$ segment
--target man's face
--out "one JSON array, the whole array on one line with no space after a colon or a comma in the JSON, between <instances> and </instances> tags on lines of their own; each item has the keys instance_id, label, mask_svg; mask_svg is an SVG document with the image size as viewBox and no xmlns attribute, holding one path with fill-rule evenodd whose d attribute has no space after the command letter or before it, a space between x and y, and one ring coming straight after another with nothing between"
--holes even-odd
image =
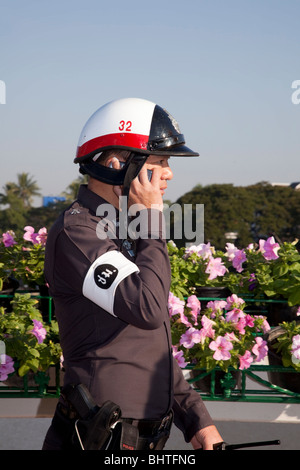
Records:
<instances>
[{"instance_id":1,"label":"man's face","mask_svg":"<svg viewBox=\"0 0 300 470\"><path fill-rule=\"evenodd\" d=\"M169 156L151 155L147 158L147 160L144 166L148 170L152 170L159 171L160 175L160 189L162 196L163 196L167 187L167 181L172 179L173 177L173 173L169 165Z\"/></svg>"}]
</instances>

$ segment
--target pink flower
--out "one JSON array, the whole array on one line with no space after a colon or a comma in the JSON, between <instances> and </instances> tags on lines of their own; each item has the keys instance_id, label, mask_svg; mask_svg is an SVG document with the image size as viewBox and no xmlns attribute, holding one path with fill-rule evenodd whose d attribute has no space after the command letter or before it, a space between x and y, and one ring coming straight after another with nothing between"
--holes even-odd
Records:
<instances>
[{"instance_id":1,"label":"pink flower","mask_svg":"<svg viewBox=\"0 0 300 470\"><path fill-rule=\"evenodd\" d=\"M14 239L14 232L10 231L6 231L8 232L3 233L2 240L4 244L5 247L9 247L17 243Z\"/></svg>"},{"instance_id":2,"label":"pink flower","mask_svg":"<svg viewBox=\"0 0 300 470\"><path fill-rule=\"evenodd\" d=\"M292 354L296 359L300 360L300 334L296 335L292 338L292 346L291 350Z\"/></svg>"},{"instance_id":3,"label":"pink flower","mask_svg":"<svg viewBox=\"0 0 300 470\"><path fill-rule=\"evenodd\" d=\"M266 340L265 342L261 337L256 337L255 339L256 343L253 347L252 349L252 353L256 356L256 361L259 362L265 358L268 352L268 348Z\"/></svg>"},{"instance_id":4,"label":"pink flower","mask_svg":"<svg viewBox=\"0 0 300 470\"><path fill-rule=\"evenodd\" d=\"M214 351L213 357L216 361L221 360L228 360L232 357L229 351L234 348L233 347L232 343L225 338L220 336L218 336L216 340L217 341L212 341L209 346L210 349Z\"/></svg>"},{"instance_id":5,"label":"pink flower","mask_svg":"<svg viewBox=\"0 0 300 470\"><path fill-rule=\"evenodd\" d=\"M229 341L235 341L239 342L239 339L235 336L234 332L230 332L232 333L226 333L224 337Z\"/></svg>"},{"instance_id":6,"label":"pink flower","mask_svg":"<svg viewBox=\"0 0 300 470\"><path fill-rule=\"evenodd\" d=\"M36 242L36 235L38 235L34 233L34 228L30 226L26 226L25 228L24 226L25 234L24 233L23 238L24 240L32 242L34 245Z\"/></svg>"},{"instance_id":7,"label":"pink flower","mask_svg":"<svg viewBox=\"0 0 300 470\"><path fill-rule=\"evenodd\" d=\"M206 244L202 244L198 245L197 250L197 255L204 259L207 259L211 257L213 251L214 251L213 247L211 247L210 242Z\"/></svg>"},{"instance_id":8,"label":"pink flower","mask_svg":"<svg viewBox=\"0 0 300 470\"><path fill-rule=\"evenodd\" d=\"M182 345L186 348L188 349L192 348L195 344L198 344L201 340L201 332L198 330L192 327L190 327L181 337L180 341L180 345Z\"/></svg>"},{"instance_id":9,"label":"pink flower","mask_svg":"<svg viewBox=\"0 0 300 470\"><path fill-rule=\"evenodd\" d=\"M238 321L235 325L235 327L239 332L242 336L243 335L245 334L246 320L246 316L242 316L244 317L240 317Z\"/></svg>"},{"instance_id":10,"label":"pink flower","mask_svg":"<svg viewBox=\"0 0 300 470\"><path fill-rule=\"evenodd\" d=\"M254 319L251 315L247 314L245 318L246 322L246 326L248 326L252 328L253 326L254 328Z\"/></svg>"},{"instance_id":11,"label":"pink flower","mask_svg":"<svg viewBox=\"0 0 300 470\"><path fill-rule=\"evenodd\" d=\"M214 314L221 313L224 308L225 308L227 304L226 301L222 300L216 300L214 301L209 301L206 306L207 309L212 309L212 314Z\"/></svg>"},{"instance_id":12,"label":"pink flower","mask_svg":"<svg viewBox=\"0 0 300 470\"><path fill-rule=\"evenodd\" d=\"M186 362L183 356L183 351L178 351L176 347L173 346L173 356L176 360L179 366L179 367L184 368L186 367L188 363Z\"/></svg>"},{"instance_id":13,"label":"pink flower","mask_svg":"<svg viewBox=\"0 0 300 470\"><path fill-rule=\"evenodd\" d=\"M223 263L221 258L215 258L211 257L208 263L206 268L205 273L209 274L209 280L212 280L219 276L224 276L227 270Z\"/></svg>"},{"instance_id":14,"label":"pink flower","mask_svg":"<svg viewBox=\"0 0 300 470\"><path fill-rule=\"evenodd\" d=\"M187 248L186 248L184 257L186 258L195 253L200 257L203 259L207 259L211 257L213 252L214 252L214 248L210 246L210 243L206 244L204 244L194 245Z\"/></svg>"},{"instance_id":15,"label":"pink flower","mask_svg":"<svg viewBox=\"0 0 300 470\"><path fill-rule=\"evenodd\" d=\"M169 292L168 302L169 312L170 317L177 314L183 314L184 310L185 302L181 300L177 297L171 292Z\"/></svg>"},{"instance_id":16,"label":"pink flower","mask_svg":"<svg viewBox=\"0 0 300 470\"><path fill-rule=\"evenodd\" d=\"M190 295L187 300L187 304L186 304L191 310L196 311L199 313L201 308L201 304L196 295Z\"/></svg>"},{"instance_id":17,"label":"pink flower","mask_svg":"<svg viewBox=\"0 0 300 470\"><path fill-rule=\"evenodd\" d=\"M243 270L242 264L246 261L247 261L247 258L244 250L239 250L235 245L231 243L227 243L226 246L226 251L227 249L226 255L230 261L232 261L233 266L238 272L242 272Z\"/></svg>"},{"instance_id":18,"label":"pink flower","mask_svg":"<svg viewBox=\"0 0 300 470\"><path fill-rule=\"evenodd\" d=\"M246 316L244 312L241 310L237 308L235 308L232 310L227 312L225 316L226 318L226 322L231 322L236 323L238 322L240 318L242 318Z\"/></svg>"},{"instance_id":19,"label":"pink flower","mask_svg":"<svg viewBox=\"0 0 300 470\"><path fill-rule=\"evenodd\" d=\"M231 322L233 323L235 328L241 333L239 334L245 334L245 327L247 323L246 318L246 314L241 310L237 308L233 309L233 310L226 313L226 322Z\"/></svg>"},{"instance_id":20,"label":"pink flower","mask_svg":"<svg viewBox=\"0 0 300 470\"><path fill-rule=\"evenodd\" d=\"M269 237L266 241L261 239L260 241L259 239L259 249L266 260L274 260L280 257L278 255L277 253L280 248L280 246L277 242L276 244L275 241L274 237Z\"/></svg>"},{"instance_id":21,"label":"pink flower","mask_svg":"<svg viewBox=\"0 0 300 470\"><path fill-rule=\"evenodd\" d=\"M30 331L37 339L39 344L43 343L44 340L46 336L47 332L43 325L40 321L36 320L33 320L34 328L31 330Z\"/></svg>"},{"instance_id":22,"label":"pink flower","mask_svg":"<svg viewBox=\"0 0 300 470\"><path fill-rule=\"evenodd\" d=\"M244 369L248 369L253 361L253 358L250 352L251 351L246 351L244 355L239 357L240 363L239 369L242 370Z\"/></svg>"},{"instance_id":23,"label":"pink flower","mask_svg":"<svg viewBox=\"0 0 300 470\"><path fill-rule=\"evenodd\" d=\"M199 315L201 308L201 304L196 295L191 295L193 296L188 297L186 306L191 309L191 314L194 319L196 325L198 324L197 320L197 316Z\"/></svg>"},{"instance_id":24,"label":"pink flower","mask_svg":"<svg viewBox=\"0 0 300 470\"><path fill-rule=\"evenodd\" d=\"M4 381L7 380L9 374L13 373L15 371L14 367L14 363L13 359L9 356L5 354L1 354L0 371L0 381Z\"/></svg>"},{"instance_id":25,"label":"pink flower","mask_svg":"<svg viewBox=\"0 0 300 470\"><path fill-rule=\"evenodd\" d=\"M229 310L230 309L234 308L238 308L245 303L243 299L242 298L238 298L236 294L233 294L227 298L227 303L225 307L225 309Z\"/></svg>"},{"instance_id":26,"label":"pink flower","mask_svg":"<svg viewBox=\"0 0 300 470\"><path fill-rule=\"evenodd\" d=\"M239 273L243 271L242 263L243 264L246 260L247 262L247 258L245 253L244 250L236 250L232 263L233 266Z\"/></svg>"},{"instance_id":27,"label":"pink flower","mask_svg":"<svg viewBox=\"0 0 300 470\"><path fill-rule=\"evenodd\" d=\"M40 245L44 246L46 245L47 237L47 229L44 227L39 230L37 235L36 238L37 243L42 244Z\"/></svg>"},{"instance_id":28,"label":"pink flower","mask_svg":"<svg viewBox=\"0 0 300 470\"><path fill-rule=\"evenodd\" d=\"M185 324L187 326L191 326L191 325L184 313L185 302L181 300L173 294L174 293L169 292L168 304L169 310L169 316L171 317L174 315L179 314L181 323Z\"/></svg>"},{"instance_id":29,"label":"pink flower","mask_svg":"<svg viewBox=\"0 0 300 470\"><path fill-rule=\"evenodd\" d=\"M31 226L26 226L25 228L24 226L25 233L23 236L24 240L32 242L35 246L35 244L40 244L45 247L47 236L47 229L44 227L37 232L39 233L34 233L34 228Z\"/></svg>"},{"instance_id":30,"label":"pink flower","mask_svg":"<svg viewBox=\"0 0 300 470\"><path fill-rule=\"evenodd\" d=\"M215 331L213 328L213 327L215 324L215 322L211 320L205 315L203 315L201 319L202 328L201 331L203 330L203 333L205 333L205 336L213 339L215 335Z\"/></svg>"},{"instance_id":31,"label":"pink flower","mask_svg":"<svg viewBox=\"0 0 300 470\"><path fill-rule=\"evenodd\" d=\"M226 255L231 262L234 259L235 255L238 250L238 249L234 244L230 243L226 243Z\"/></svg>"}]
</instances>

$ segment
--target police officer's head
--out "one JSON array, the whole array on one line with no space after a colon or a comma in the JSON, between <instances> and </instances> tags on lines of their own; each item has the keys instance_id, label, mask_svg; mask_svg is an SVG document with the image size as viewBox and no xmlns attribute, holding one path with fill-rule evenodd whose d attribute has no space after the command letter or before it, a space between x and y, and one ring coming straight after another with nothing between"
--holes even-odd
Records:
<instances>
[{"instance_id":1,"label":"police officer's head","mask_svg":"<svg viewBox=\"0 0 300 470\"><path fill-rule=\"evenodd\" d=\"M82 130L78 144L76 157L74 162L80 164L80 172L88 175L95 179L111 185L121 185L129 187L131 182L138 174L150 155L173 156L198 156L199 154L186 147L183 134L181 134L177 121L164 109L152 102L136 98L128 98L113 101L99 108L89 119ZM116 157L122 156L121 161L126 163L121 165L104 165L113 149Z\"/></svg>"}]
</instances>

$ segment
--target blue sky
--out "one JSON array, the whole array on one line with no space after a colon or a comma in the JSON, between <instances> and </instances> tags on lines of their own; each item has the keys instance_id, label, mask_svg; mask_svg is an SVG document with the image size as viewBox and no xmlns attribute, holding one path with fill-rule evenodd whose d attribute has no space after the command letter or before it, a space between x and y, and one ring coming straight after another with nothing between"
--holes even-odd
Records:
<instances>
[{"instance_id":1,"label":"blue sky","mask_svg":"<svg viewBox=\"0 0 300 470\"><path fill-rule=\"evenodd\" d=\"M299 46L300 42L300 0L230 0L142 1L60 0L13 0L6 2L2 0L0 6L0 79L6 83L6 104L0 104L0 153L1 157L0 192L5 182L17 180L17 173L27 172L37 180L44 196L59 195L78 174L78 168L73 161L80 132L87 119L100 106L113 99L124 97L138 97L148 99L167 109L178 121L188 145L200 153L200 158L171 158L174 177L165 196L173 201L197 184L228 183L247 185L261 181L288 182L300 181L299 147L300 106L292 103L292 83L300 78Z\"/></svg>"}]
</instances>

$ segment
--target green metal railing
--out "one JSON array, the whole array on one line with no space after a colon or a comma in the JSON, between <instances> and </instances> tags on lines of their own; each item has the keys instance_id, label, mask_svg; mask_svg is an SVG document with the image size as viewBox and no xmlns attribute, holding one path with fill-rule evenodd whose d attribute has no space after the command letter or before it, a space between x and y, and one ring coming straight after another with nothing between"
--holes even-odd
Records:
<instances>
[{"instance_id":1,"label":"green metal railing","mask_svg":"<svg viewBox=\"0 0 300 470\"><path fill-rule=\"evenodd\" d=\"M300 389L300 374L292 368L287 368L282 366L264 365L251 365L249 369L238 371L239 376L237 380L233 377L236 372L233 368L229 368L227 373L222 372L220 368L217 367L209 373L203 369L196 369L190 365L185 369L190 375L188 381L198 392L201 396L203 400L216 401L247 402L282 403L300 403L300 393L288 389L274 384L269 378L270 374L279 373L285 374L289 373L295 377L299 378L299 391ZM27 374L21 378L15 375L11 377L18 379L18 383L12 383L14 381L0 382L0 398L28 398L26 397L36 398L47 397L58 398L60 394L60 390L62 383L62 371L59 365L50 368L48 373L40 372L36 374ZM51 297L37 295L35 298L46 300L48 301L48 309L49 321L54 317L53 306ZM266 299L247 299L247 302L264 303L274 302L274 300ZM205 388L200 382L204 379L209 380L209 386L205 385ZM201 297L202 301L216 300L215 298ZM8 298L9 296L0 294L0 298ZM284 301L275 301L278 303L287 303ZM265 313L263 307L261 313ZM249 305L248 310L252 310Z\"/></svg>"},{"instance_id":2,"label":"green metal railing","mask_svg":"<svg viewBox=\"0 0 300 470\"><path fill-rule=\"evenodd\" d=\"M194 369L190 366L185 369L192 370L194 377L187 379L201 395L203 400L216 401L246 402L281 403L300 403L300 394L274 384L267 379L261 377L261 373L266 373L299 374L292 368L288 368L281 366L259 365L251 365L249 369L239 371L238 385L235 385L235 381L232 374L235 370L229 368L228 373L222 373L221 369L217 367L212 372L207 372L203 369ZM201 379L210 378L208 391L204 391L200 389L201 385ZM260 386L265 388L254 388L253 382ZM217 380L217 374L222 374L221 380ZM300 389L300 374L299 376L299 391Z\"/></svg>"},{"instance_id":3,"label":"green metal railing","mask_svg":"<svg viewBox=\"0 0 300 470\"><path fill-rule=\"evenodd\" d=\"M59 365L50 367L48 372L38 372L34 374L28 373L24 377L20 377L15 374L1 385L0 386L0 398L59 398L62 381L62 374Z\"/></svg>"}]
</instances>

